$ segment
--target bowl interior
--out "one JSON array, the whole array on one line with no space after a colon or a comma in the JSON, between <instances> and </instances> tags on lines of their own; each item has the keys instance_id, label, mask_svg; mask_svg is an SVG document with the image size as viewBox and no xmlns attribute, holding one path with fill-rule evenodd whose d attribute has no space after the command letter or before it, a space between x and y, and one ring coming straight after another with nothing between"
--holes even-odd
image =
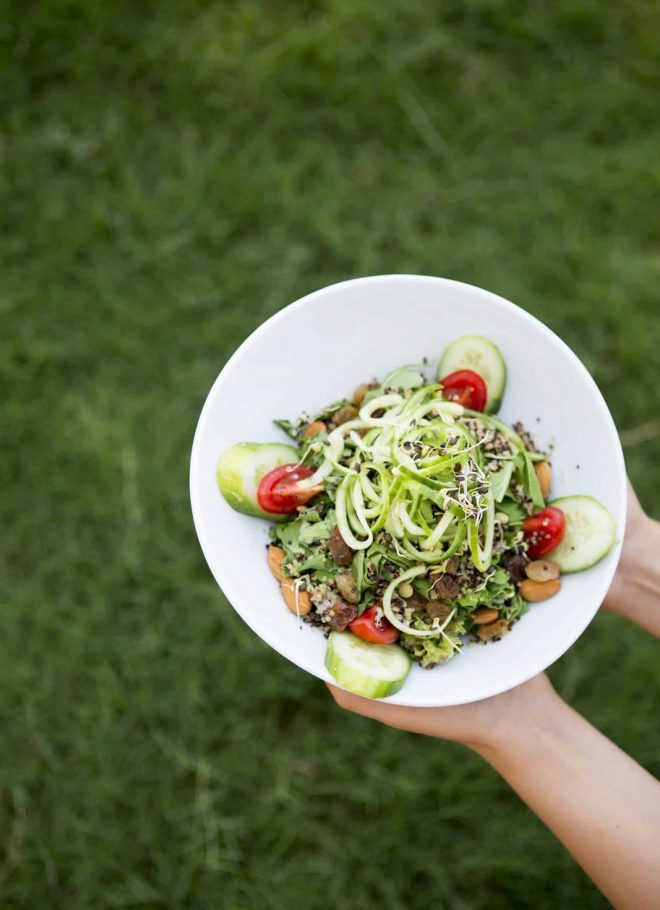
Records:
<instances>
[{"instance_id":1,"label":"bowl interior","mask_svg":"<svg viewBox=\"0 0 660 910\"><path fill-rule=\"evenodd\" d=\"M277 313L248 338L226 365L210 391L199 420L191 460L191 498L196 529L209 567L232 605L259 636L288 659L322 679L331 681L323 663L326 643L321 633L304 625L286 610L266 563L267 523L232 511L216 488L215 468L218 457L228 447L239 441L286 441L286 435L271 423L274 418L295 418L303 411L311 412L350 393L360 382L384 375L394 367L428 358L432 376L445 345L466 332L486 335L500 347L508 366L508 384L499 415L510 424L520 419L542 446L553 446L553 495L590 494L610 508L621 533L625 522L625 468L618 436L605 402L585 367L558 337L525 311L487 291L446 279L398 275L352 280L320 290ZM415 666L404 686L390 701L410 705L445 705L468 702L509 689L548 667L573 643L593 617L608 588L619 558L620 543L600 564L586 572L564 578L559 596L534 606L501 642L485 646L470 645L450 663L429 671Z\"/></svg>"}]
</instances>

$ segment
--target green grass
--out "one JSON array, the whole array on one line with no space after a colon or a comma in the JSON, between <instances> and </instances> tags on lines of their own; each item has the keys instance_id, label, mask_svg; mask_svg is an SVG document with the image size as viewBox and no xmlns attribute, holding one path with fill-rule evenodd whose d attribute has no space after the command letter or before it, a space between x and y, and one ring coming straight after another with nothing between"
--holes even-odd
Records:
<instances>
[{"instance_id":1,"label":"green grass","mask_svg":"<svg viewBox=\"0 0 660 910\"><path fill-rule=\"evenodd\" d=\"M0 375L2 382L0 732L0 906L10 908L145 908L474 910L601 908L607 905L562 849L486 766L458 746L416 738L339 713L321 685L281 659L253 636L221 597L205 566L193 532L187 493L188 454L199 408L215 375L240 341L270 314L304 293L342 278L396 271L445 275L487 287L523 305L564 337L592 370L622 430L657 417L660 258L658 254L660 11L652 0L515 3L511 0L370 3L366 0L118 3L99 0L49 0L12 6L4 25L0 209L2 240ZM611 616L601 616L550 673L561 694L644 764L658 774L656 644ZM660 515L660 436L627 448L628 468L648 509Z\"/></svg>"}]
</instances>

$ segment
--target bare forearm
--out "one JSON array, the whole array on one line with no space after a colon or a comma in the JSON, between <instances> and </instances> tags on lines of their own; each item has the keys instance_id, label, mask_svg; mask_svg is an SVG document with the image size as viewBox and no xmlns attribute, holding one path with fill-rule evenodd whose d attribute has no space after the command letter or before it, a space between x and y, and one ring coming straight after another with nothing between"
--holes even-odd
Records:
<instances>
[{"instance_id":1,"label":"bare forearm","mask_svg":"<svg viewBox=\"0 0 660 910\"><path fill-rule=\"evenodd\" d=\"M541 704L531 727L522 723L519 733L513 732L499 742L477 747L477 751L503 776L524 801L558 837L576 860L618 910L640 910L660 905L660 784L630 758L566 705L554 693Z\"/></svg>"}]
</instances>

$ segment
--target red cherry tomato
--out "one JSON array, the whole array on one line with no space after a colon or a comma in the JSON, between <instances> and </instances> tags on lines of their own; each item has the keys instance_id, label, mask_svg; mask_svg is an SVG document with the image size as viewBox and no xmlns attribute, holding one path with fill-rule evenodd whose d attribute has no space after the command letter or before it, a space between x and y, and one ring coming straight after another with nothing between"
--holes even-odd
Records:
<instances>
[{"instance_id":1,"label":"red cherry tomato","mask_svg":"<svg viewBox=\"0 0 660 910\"><path fill-rule=\"evenodd\" d=\"M310 468L294 464L278 466L263 476L259 482L257 490L257 500L260 508L267 512L278 514L286 514L295 511L298 506L305 504L320 492L323 487L299 488L299 482L311 476L315 472Z\"/></svg>"},{"instance_id":2,"label":"red cherry tomato","mask_svg":"<svg viewBox=\"0 0 660 910\"><path fill-rule=\"evenodd\" d=\"M441 380L444 397L448 400L456 402L467 408L477 411L483 411L487 402L487 387L482 377L477 373L471 370L464 369L453 372Z\"/></svg>"},{"instance_id":3,"label":"red cherry tomato","mask_svg":"<svg viewBox=\"0 0 660 910\"><path fill-rule=\"evenodd\" d=\"M348 628L359 637L366 641L377 644L390 644L396 641L400 635L399 630L392 625L382 613L382 606L378 602L363 612L359 617L349 624ZM380 617L375 617L379 611Z\"/></svg>"},{"instance_id":4,"label":"red cherry tomato","mask_svg":"<svg viewBox=\"0 0 660 910\"><path fill-rule=\"evenodd\" d=\"M528 554L533 560L544 556L557 547L564 535L565 527L564 513L559 509L548 505L540 512L525 519L523 523L523 531L528 543Z\"/></svg>"}]
</instances>

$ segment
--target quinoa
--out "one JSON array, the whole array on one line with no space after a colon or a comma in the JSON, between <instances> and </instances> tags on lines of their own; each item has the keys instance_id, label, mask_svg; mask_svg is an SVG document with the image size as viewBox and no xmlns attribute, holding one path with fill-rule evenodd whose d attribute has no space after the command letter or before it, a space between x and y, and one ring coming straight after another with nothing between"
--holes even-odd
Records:
<instances>
[{"instance_id":1,"label":"quinoa","mask_svg":"<svg viewBox=\"0 0 660 910\"><path fill-rule=\"evenodd\" d=\"M527 431L522 422L513 423L513 430L520 436L527 451L536 453L540 452L532 436L529 431Z\"/></svg>"}]
</instances>

